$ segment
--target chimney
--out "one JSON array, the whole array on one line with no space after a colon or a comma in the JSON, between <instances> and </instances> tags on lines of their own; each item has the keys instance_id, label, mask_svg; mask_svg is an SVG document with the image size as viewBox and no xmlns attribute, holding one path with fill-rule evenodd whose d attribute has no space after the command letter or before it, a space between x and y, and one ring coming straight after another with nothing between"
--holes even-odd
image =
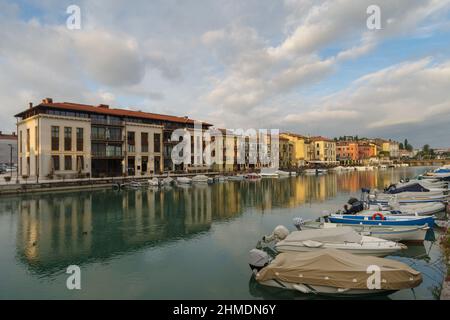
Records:
<instances>
[{"instance_id":1,"label":"chimney","mask_svg":"<svg viewBox=\"0 0 450 320\"><path fill-rule=\"evenodd\" d=\"M98 108L109 109L109 105L103 104L101 104L97 106Z\"/></svg>"},{"instance_id":2,"label":"chimney","mask_svg":"<svg viewBox=\"0 0 450 320\"><path fill-rule=\"evenodd\" d=\"M16 136L16 132L12 132L12 135L15 136Z\"/></svg>"},{"instance_id":3,"label":"chimney","mask_svg":"<svg viewBox=\"0 0 450 320\"><path fill-rule=\"evenodd\" d=\"M30 109L33 108L33 102L29 102L29 107Z\"/></svg>"},{"instance_id":4,"label":"chimney","mask_svg":"<svg viewBox=\"0 0 450 320\"><path fill-rule=\"evenodd\" d=\"M2 131L0 131L0 135L2 135Z\"/></svg>"},{"instance_id":5,"label":"chimney","mask_svg":"<svg viewBox=\"0 0 450 320\"><path fill-rule=\"evenodd\" d=\"M41 101L45 104L49 104L53 103L53 99L51 98L46 98Z\"/></svg>"}]
</instances>

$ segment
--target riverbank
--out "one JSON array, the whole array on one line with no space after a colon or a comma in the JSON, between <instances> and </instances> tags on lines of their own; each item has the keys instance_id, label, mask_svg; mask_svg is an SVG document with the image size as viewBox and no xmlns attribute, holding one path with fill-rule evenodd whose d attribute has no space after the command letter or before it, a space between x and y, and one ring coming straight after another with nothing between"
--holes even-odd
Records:
<instances>
[{"instance_id":1,"label":"riverbank","mask_svg":"<svg viewBox=\"0 0 450 320\"><path fill-rule=\"evenodd\" d=\"M6 182L2 181L0 184L0 196L5 195L25 194L30 193L44 192L65 191L76 190L95 189L108 188L118 183L124 183L134 181L146 181L153 178L159 178L161 179L167 177L167 175L153 175L151 176L141 176L121 177L99 178L72 179L56 180L40 180L39 182L35 182L20 180L19 183L14 182ZM172 174L169 176L175 178L178 177L192 177L198 174L196 173L191 173L187 174ZM209 176L214 176L219 174L219 172L209 172L201 174Z\"/></svg>"}]
</instances>

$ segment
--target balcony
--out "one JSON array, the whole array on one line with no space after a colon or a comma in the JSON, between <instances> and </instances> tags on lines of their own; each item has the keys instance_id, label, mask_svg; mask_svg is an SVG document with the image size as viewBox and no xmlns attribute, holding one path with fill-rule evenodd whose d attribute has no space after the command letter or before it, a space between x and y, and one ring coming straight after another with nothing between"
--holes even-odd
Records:
<instances>
[{"instance_id":1,"label":"balcony","mask_svg":"<svg viewBox=\"0 0 450 320\"><path fill-rule=\"evenodd\" d=\"M123 151L96 151L92 152L92 158L97 159L123 159L125 156L125 152Z\"/></svg>"},{"instance_id":2,"label":"balcony","mask_svg":"<svg viewBox=\"0 0 450 320\"><path fill-rule=\"evenodd\" d=\"M124 121L112 119L101 119L91 118L91 124L94 125L114 126L119 126L123 127L125 125Z\"/></svg>"},{"instance_id":3,"label":"balcony","mask_svg":"<svg viewBox=\"0 0 450 320\"><path fill-rule=\"evenodd\" d=\"M102 141L119 142L123 142L125 138L119 135L100 135L92 134L91 136L91 140L94 141Z\"/></svg>"}]
</instances>

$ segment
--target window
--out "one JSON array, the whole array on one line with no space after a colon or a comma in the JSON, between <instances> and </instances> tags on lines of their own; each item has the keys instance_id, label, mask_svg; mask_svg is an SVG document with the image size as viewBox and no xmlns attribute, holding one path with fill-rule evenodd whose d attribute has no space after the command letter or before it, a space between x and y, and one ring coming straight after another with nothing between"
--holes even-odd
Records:
<instances>
[{"instance_id":1,"label":"window","mask_svg":"<svg viewBox=\"0 0 450 320\"><path fill-rule=\"evenodd\" d=\"M72 149L72 128L68 127L65 127L64 130L64 150L67 151L71 151Z\"/></svg>"},{"instance_id":2,"label":"window","mask_svg":"<svg viewBox=\"0 0 450 320\"><path fill-rule=\"evenodd\" d=\"M147 172L148 168L148 157L146 156L144 157L142 157L142 171L143 173Z\"/></svg>"},{"instance_id":3,"label":"window","mask_svg":"<svg viewBox=\"0 0 450 320\"><path fill-rule=\"evenodd\" d=\"M154 152L157 153L161 152L161 135L159 134L154 134Z\"/></svg>"},{"instance_id":4,"label":"window","mask_svg":"<svg viewBox=\"0 0 450 320\"><path fill-rule=\"evenodd\" d=\"M148 142L148 133L141 133L141 152L145 152L145 153L149 151Z\"/></svg>"},{"instance_id":5,"label":"window","mask_svg":"<svg viewBox=\"0 0 450 320\"><path fill-rule=\"evenodd\" d=\"M39 146L39 139L38 128L39 127L35 126L35 149L38 150Z\"/></svg>"},{"instance_id":6,"label":"window","mask_svg":"<svg viewBox=\"0 0 450 320\"><path fill-rule=\"evenodd\" d=\"M84 170L84 157L82 156L77 156L76 163L76 164L77 171L81 171L80 172Z\"/></svg>"},{"instance_id":7,"label":"window","mask_svg":"<svg viewBox=\"0 0 450 320\"><path fill-rule=\"evenodd\" d=\"M23 151L23 146L22 142L23 136L22 131L20 131L20 135L19 142L20 145L19 146L20 153L24 152Z\"/></svg>"},{"instance_id":8,"label":"window","mask_svg":"<svg viewBox=\"0 0 450 320\"><path fill-rule=\"evenodd\" d=\"M54 171L59 171L60 169L60 157L58 156L52 156L52 167Z\"/></svg>"},{"instance_id":9,"label":"window","mask_svg":"<svg viewBox=\"0 0 450 320\"><path fill-rule=\"evenodd\" d=\"M77 151L83 151L84 137L84 129L82 128L77 128L77 133L76 131L77 139Z\"/></svg>"},{"instance_id":10,"label":"window","mask_svg":"<svg viewBox=\"0 0 450 320\"><path fill-rule=\"evenodd\" d=\"M55 126L52 126L51 129L51 137L52 151L59 151L59 127Z\"/></svg>"},{"instance_id":11,"label":"window","mask_svg":"<svg viewBox=\"0 0 450 320\"><path fill-rule=\"evenodd\" d=\"M135 152L135 132L128 132L127 136L128 146L128 152Z\"/></svg>"},{"instance_id":12,"label":"window","mask_svg":"<svg viewBox=\"0 0 450 320\"><path fill-rule=\"evenodd\" d=\"M30 174L30 157L27 157L27 172L26 174L29 178ZM28 130L29 132L29 129Z\"/></svg>"},{"instance_id":13,"label":"window","mask_svg":"<svg viewBox=\"0 0 450 320\"><path fill-rule=\"evenodd\" d=\"M65 156L64 159L64 165L65 163L64 169L68 171L71 171L72 169L72 156Z\"/></svg>"},{"instance_id":14,"label":"window","mask_svg":"<svg viewBox=\"0 0 450 320\"><path fill-rule=\"evenodd\" d=\"M30 152L30 129L27 129L27 133L26 140L27 138L26 145L26 151L29 152Z\"/></svg>"}]
</instances>

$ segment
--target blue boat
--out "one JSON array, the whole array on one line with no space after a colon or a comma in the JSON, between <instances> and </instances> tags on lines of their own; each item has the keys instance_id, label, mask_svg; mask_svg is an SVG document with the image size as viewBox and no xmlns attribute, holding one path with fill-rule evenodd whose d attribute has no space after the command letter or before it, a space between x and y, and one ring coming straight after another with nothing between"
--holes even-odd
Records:
<instances>
[{"instance_id":1,"label":"blue boat","mask_svg":"<svg viewBox=\"0 0 450 320\"><path fill-rule=\"evenodd\" d=\"M349 224L368 225L391 226L420 226L427 225L431 228L435 227L434 226L434 222L435 218L434 216L425 217L409 216L403 216L399 217L393 216L384 216L381 214L374 214L373 216L361 215L347 215L333 214L328 217L328 220L333 223Z\"/></svg>"}]
</instances>

